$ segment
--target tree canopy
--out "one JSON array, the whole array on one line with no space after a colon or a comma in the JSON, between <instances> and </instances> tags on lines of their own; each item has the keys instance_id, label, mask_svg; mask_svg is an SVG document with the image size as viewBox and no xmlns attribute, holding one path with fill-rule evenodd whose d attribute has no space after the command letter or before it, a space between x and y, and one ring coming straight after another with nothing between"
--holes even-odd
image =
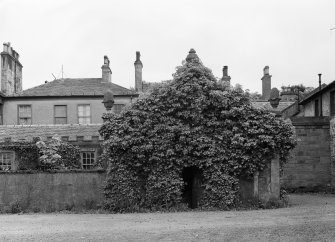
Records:
<instances>
[{"instance_id":1,"label":"tree canopy","mask_svg":"<svg viewBox=\"0 0 335 242\"><path fill-rule=\"evenodd\" d=\"M105 188L106 208L116 212L177 207L183 204L183 191L185 184L181 173L185 167L196 167L202 172L202 194L199 206L226 209L235 205L238 198L238 177L250 177L257 171L262 170L276 155L285 163L289 152L295 146L295 141L292 126L283 120L264 110L259 110L252 107L248 95L239 89L231 89L219 83L208 68L204 66L198 58L190 58L181 66L177 67L173 80L157 87L119 114L106 115L108 119L99 130L104 139L104 151L102 159L109 162L108 178Z\"/></svg>"}]
</instances>

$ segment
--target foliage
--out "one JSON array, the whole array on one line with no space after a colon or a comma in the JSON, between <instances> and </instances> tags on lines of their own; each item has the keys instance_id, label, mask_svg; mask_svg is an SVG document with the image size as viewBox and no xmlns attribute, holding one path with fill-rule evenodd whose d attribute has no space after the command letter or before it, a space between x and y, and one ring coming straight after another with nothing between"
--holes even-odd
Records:
<instances>
[{"instance_id":1,"label":"foliage","mask_svg":"<svg viewBox=\"0 0 335 242\"><path fill-rule=\"evenodd\" d=\"M37 169L38 165L39 152L35 142L30 142L24 141L14 142L11 141L0 144L1 149L4 150L11 150L15 152L16 154L16 160L18 160L18 169L21 170L32 170Z\"/></svg>"},{"instance_id":2,"label":"foliage","mask_svg":"<svg viewBox=\"0 0 335 242\"><path fill-rule=\"evenodd\" d=\"M59 161L61 157L58 153L59 148L61 144L61 140L59 136L53 136L51 140L52 141L46 142L42 141L38 141L36 144L38 148L41 155L39 158L42 164L43 165L47 165L51 166L58 162Z\"/></svg>"},{"instance_id":3,"label":"foliage","mask_svg":"<svg viewBox=\"0 0 335 242\"><path fill-rule=\"evenodd\" d=\"M298 84L300 85L294 85L282 86L281 88L281 92L284 93L294 94L298 95L299 92L299 98L301 99L305 97L316 88L310 87L306 87L302 84Z\"/></svg>"},{"instance_id":4,"label":"foliage","mask_svg":"<svg viewBox=\"0 0 335 242\"><path fill-rule=\"evenodd\" d=\"M35 144L38 148L41 155L39 158L41 165L45 168L58 168L67 169L76 168L80 168L80 152L79 147L61 141L60 136L54 135L50 141L39 141Z\"/></svg>"},{"instance_id":5,"label":"foliage","mask_svg":"<svg viewBox=\"0 0 335 242\"><path fill-rule=\"evenodd\" d=\"M44 142L37 138L30 142L26 141L12 142L13 141L2 143L0 144L1 150L11 150L15 152L15 156L18 170L27 170L50 169L73 169L81 167L80 158L80 151L79 147L70 144L62 141L56 136L54 136L51 141Z\"/></svg>"},{"instance_id":6,"label":"foliage","mask_svg":"<svg viewBox=\"0 0 335 242\"><path fill-rule=\"evenodd\" d=\"M204 208L213 208L228 209L236 204L238 189L238 180L239 176L250 177L257 171L262 170L271 159L278 155L282 162L286 162L288 153L295 145L294 133L290 124L264 110L258 110L252 107L248 95L239 88L231 89L218 83L209 69L204 66L196 59L178 67L173 80L154 89L120 114L108 114L108 119L100 129L100 133L104 138L104 151L102 159L109 163L108 179L105 186L106 208L114 212L137 211L144 209L156 210L176 207L183 203L183 193L186 185L181 174L184 168L193 166L198 168L202 174L201 182L202 195L198 205Z\"/></svg>"},{"instance_id":7,"label":"foliage","mask_svg":"<svg viewBox=\"0 0 335 242\"><path fill-rule=\"evenodd\" d=\"M250 90L248 89L246 89L245 92L247 96L248 96L250 100L254 101L255 100L260 100L262 99L262 95L257 92L250 92Z\"/></svg>"},{"instance_id":8,"label":"foliage","mask_svg":"<svg viewBox=\"0 0 335 242\"><path fill-rule=\"evenodd\" d=\"M61 157L59 161L60 166L65 169L79 169L81 168L80 155L80 148L77 146L70 144L66 142L61 142L61 143L58 149L58 153Z\"/></svg>"}]
</instances>

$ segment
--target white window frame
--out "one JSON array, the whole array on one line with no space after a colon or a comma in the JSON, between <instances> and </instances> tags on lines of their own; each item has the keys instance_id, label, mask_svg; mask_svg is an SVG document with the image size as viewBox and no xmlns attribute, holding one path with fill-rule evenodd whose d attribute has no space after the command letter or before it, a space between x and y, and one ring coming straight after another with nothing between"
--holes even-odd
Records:
<instances>
[{"instance_id":1,"label":"white window frame","mask_svg":"<svg viewBox=\"0 0 335 242\"><path fill-rule=\"evenodd\" d=\"M58 105L54 105L54 124L57 124L56 119L57 121L57 118L61 118L65 119L66 122L64 123L67 124L68 122L68 117L67 119L68 114L67 109L67 105L63 104L58 104L60 105L56 104ZM58 116L56 117L56 108L60 106L65 107L65 116Z\"/></svg>"},{"instance_id":2,"label":"white window frame","mask_svg":"<svg viewBox=\"0 0 335 242\"><path fill-rule=\"evenodd\" d=\"M89 104L79 104L78 103L77 108L78 124L87 124L91 124L91 105ZM79 107L81 106L88 106L89 108L89 115L84 116L80 116L79 111ZM81 123L80 120L81 118L86 119L88 119L88 122L83 122Z\"/></svg>"},{"instance_id":3,"label":"white window frame","mask_svg":"<svg viewBox=\"0 0 335 242\"><path fill-rule=\"evenodd\" d=\"M11 150L0 150L0 170L13 170L13 167L15 159L15 152ZM11 156L11 160L8 162L4 163L4 157L5 153L7 157L7 154L10 154Z\"/></svg>"},{"instance_id":4,"label":"white window frame","mask_svg":"<svg viewBox=\"0 0 335 242\"><path fill-rule=\"evenodd\" d=\"M94 148L85 148L80 150L81 160L81 165L82 169L87 170L95 169L94 168L95 163L96 165L97 157L97 150ZM93 160L93 162L88 162L90 163L84 162L84 159L92 161ZM90 154L90 156L93 154L93 159L90 157L87 157L88 154ZM83 156L85 156L84 153L86 153L86 157Z\"/></svg>"},{"instance_id":5,"label":"white window frame","mask_svg":"<svg viewBox=\"0 0 335 242\"><path fill-rule=\"evenodd\" d=\"M31 125L32 123L32 105L30 104L18 104L17 109L18 124L21 125ZM20 116L20 107L24 107L22 106L30 107L30 117L28 116ZM26 119L31 121L26 124L23 124L19 121L22 119Z\"/></svg>"}]
</instances>

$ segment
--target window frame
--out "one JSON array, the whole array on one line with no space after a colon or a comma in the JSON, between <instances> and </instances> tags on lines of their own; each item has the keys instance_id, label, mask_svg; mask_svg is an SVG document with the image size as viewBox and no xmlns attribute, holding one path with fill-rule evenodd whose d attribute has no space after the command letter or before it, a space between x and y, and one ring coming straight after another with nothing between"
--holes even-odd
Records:
<instances>
[{"instance_id":1,"label":"window frame","mask_svg":"<svg viewBox=\"0 0 335 242\"><path fill-rule=\"evenodd\" d=\"M85 149L81 149L80 151L81 161L80 159L81 165L81 169L86 170L90 170L94 169L94 165L96 164L97 160L97 149L93 148L83 148ZM86 168L84 168L83 157L83 153L94 153L94 159L93 163L89 164L85 163ZM90 168L87 168L88 167Z\"/></svg>"},{"instance_id":2,"label":"window frame","mask_svg":"<svg viewBox=\"0 0 335 242\"><path fill-rule=\"evenodd\" d=\"M15 152L11 150L0 150L0 163L1 163L0 167L0 171L13 170L14 166L13 168L14 165L15 159ZM10 153L12 155L12 159L10 161L10 165L9 163L10 168L8 169L3 169L3 166L8 166L8 162L6 165L3 165L3 154L5 153Z\"/></svg>"},{"instance_id":3,"label":"window frame","mask_svg":"<svg viewBox=\"0 0 335 242\"><path fill-rule=\"evenodd\" d=\"M54 124L58 124L56 122L56 118L65 118L66 120L65 124L68 124L68 109L66 104L57 104L55 105L54 106L54 116L53 114L54 118ZM56 117L56 106L65 106L66 110L66 116L64 117Z\"/></svg>"},{"instance_id":4,"label":"window frame","mask_svg":"<svg viewBox=\"0 0 335 242\"><path fill-rule=\"evenodd\" d=\"M89 122L90 120L89 124L92 124L92 117L91 104L83 103L85 104L77 104L77 123L80 124L79 121L80 118L79 113L79 106L87 106L87 104L90 108L90 115L88 116L82 116L86 118L89 117Z\"/></svg>"},{"instance_id":5,"label":"window frame","mask_svg":"<svg viewBox=\"0 0 335 242\"><path fill-rule=\"evenodd\" d=\"M17 107L17 124L20 125L31 125L33 124L32 120L33 122L32 116L33 118L33 114L32 105L30 104L18 104ZM30 117L31 115L30 120L31 120L30 124L21 124L20 121L20 115L19 117L20 111L20 106L30 106ZM24 118L26 117L21 117Z\"/></svg>"}]
</instances>

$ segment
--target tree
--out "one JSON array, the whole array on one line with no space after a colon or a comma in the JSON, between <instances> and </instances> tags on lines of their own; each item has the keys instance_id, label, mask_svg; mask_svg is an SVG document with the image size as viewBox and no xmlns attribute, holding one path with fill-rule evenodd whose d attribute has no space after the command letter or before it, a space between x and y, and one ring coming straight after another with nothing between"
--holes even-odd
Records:
<instances>
[{"instance_id":1,"label":"tree","mask_svg":"<svg viewBox=\"0 0 335 242\"><path fill-rule=\"evenodd\" d=\"M109 120L101 126L100 133L104 138L102 159L109 162L109 167L105 189L105 207L115 212L130 211L137 211L143 209L161 209L181 206L184 202L185 182L183 178L183 171L188 167L194 167L201 172L202 195L199 202L199 206L226 209L236 205L238 197L238 177L251 177L255 172L263 169L269 161L277 155L282 162L286 161L289 151L294 147L295 143L292 126L281 119L266 111L253 108L247 94L240 89L230 89L218 83L210 70L201 64L198 58L193 58L177 68L172 81L155 88L121 113L120 115L112 114L108 116Z\"/></svg>"}]
</instances>

